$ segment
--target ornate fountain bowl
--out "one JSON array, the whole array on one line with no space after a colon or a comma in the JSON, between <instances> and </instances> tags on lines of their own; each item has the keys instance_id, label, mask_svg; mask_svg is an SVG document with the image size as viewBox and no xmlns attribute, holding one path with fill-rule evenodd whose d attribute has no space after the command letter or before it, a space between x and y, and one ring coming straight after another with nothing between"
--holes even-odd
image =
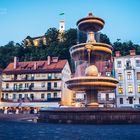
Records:
<instances>
[{"instance_id":1,"label":"ornate fountain bowl","mask_svg":"<svg viewBox=\"0 0 140 140\"><path fill-rule=\"evenodd\" d=\"M90 49L92 57L93 56L95 57L93 58L97 60L100 59L102 60L106 59L110 59L110 57L112 53L112 46L104 43L81 43L83 44L74 45L74 46L70 48L70 52L71 56L75 61L81 59L79 60L84 60L88 58L86 58L87 56L87 50ZM89 48L86 46L90 45L90 47Z\"/></svg>"},{"instance_id":2,"label":"ornate fountain bowl","mask_svg":"<svg viewBox=\"0 0 140 140\"><path fill-rule=\"evenodd\" d=\"M77 77L67 81L66 83L68 88L75 91L80 91L93 90L104 91L111 90L115 89L117 85L116 84L118 83L117 79L110 77L106 77L90 76L85 76L81 77Z\"/></svg>"},{"instance_id":3,"label":"ornate fountain bowl","mask_svg":"<svg viewBox=\"0 0 140 140\"><path fill-rule=\"evenodd\" d=\"M97 17L92 15L92 13L89 13L89 15L87 17L83 18L78 21L77 20L77 25L79 29L80 30L86 32L87 32L91 31L96 32L102 29L105 23L103 19Z\"/></svg>"}]
</instances>

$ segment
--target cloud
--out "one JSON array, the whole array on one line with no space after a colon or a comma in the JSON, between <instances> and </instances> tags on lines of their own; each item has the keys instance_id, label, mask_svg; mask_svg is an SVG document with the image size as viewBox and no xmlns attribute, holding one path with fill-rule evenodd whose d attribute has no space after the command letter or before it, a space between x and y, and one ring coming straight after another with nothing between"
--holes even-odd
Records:
<instances>
[{"instance_id":1,"label":"cloud","mask_svg":"<svg viewBox=\"0 0 140 140\"><path fill-rule=\"evenodd\" d=\"M5 8L0 8L0 15L4 15L7 14L7 9Z\"/></svg>"}]
</instances>

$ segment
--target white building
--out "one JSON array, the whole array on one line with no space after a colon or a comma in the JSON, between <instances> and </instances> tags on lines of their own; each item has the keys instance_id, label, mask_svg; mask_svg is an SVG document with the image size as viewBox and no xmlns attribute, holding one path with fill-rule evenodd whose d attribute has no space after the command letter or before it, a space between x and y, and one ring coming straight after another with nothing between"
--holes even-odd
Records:
<instances>
[{"instance_id":1,"label":"white building","mask_svg":"<svg viewBox=\"0 0 140 140\"><path fill-rule=\"evenodd\" d=\"M140 55L136 55L135 52L135 50L130 50L130 55L125 56L121 56L119 51L116 52L116 56L114 57L114 61L115 75L119 82L117 86L116 92L117 102L117 107L135 107L140 104Z\"/></svg>"},{"instance_id":2,"label":"white building","mask_svg":"<svg viewBox=\"0 0 140 140\"><path fill-rule=\"evenodd\" d=\"M71 72L70 67L67 60L60 60L59 61L57 57L48 57L48 61L34 61L22 62L18 62L16 58L15 57L14 62L9 64L3 71L2 78L3 76L2 87L2 91L1 102L0 106L29 106L48 107L52 106L54 107L60 105L58 104L67 105L71 105L73 97L72 93L69 89L68 91L66 84L65 86L65 81L69 80L71 77Z\"/></svg>"}]
</instances>

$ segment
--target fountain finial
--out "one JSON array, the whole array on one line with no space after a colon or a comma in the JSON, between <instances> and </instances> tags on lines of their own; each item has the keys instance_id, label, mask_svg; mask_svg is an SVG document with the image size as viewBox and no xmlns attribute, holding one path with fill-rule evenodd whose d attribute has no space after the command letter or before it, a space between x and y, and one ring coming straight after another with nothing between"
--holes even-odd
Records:
<instances>
[{"instance_id":1,"label":"fountain finial","mask_svg":"<svg viewBox=\"0 0 140 140\"><path fill-rule=\"evenodd\" d=\"M91 12L87 15L89 16L93 16L92 12Z\"/></svg>"}]
</instances>

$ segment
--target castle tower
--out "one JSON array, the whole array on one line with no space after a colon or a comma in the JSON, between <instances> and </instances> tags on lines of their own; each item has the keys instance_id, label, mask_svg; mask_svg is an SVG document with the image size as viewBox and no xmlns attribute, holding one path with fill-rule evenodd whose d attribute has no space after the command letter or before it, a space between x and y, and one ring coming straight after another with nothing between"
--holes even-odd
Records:
<instances>
[{"instance_id":1,"label":"castle tower","mask_svg":"<svg viewBox=\"0 0 140 140\"><path fill-rule=\"evenodd\" d=\"M65 21L64 20L60 20L59 25L59 32L62 33L65 31Z\"/></svg>"}]
</instances>

